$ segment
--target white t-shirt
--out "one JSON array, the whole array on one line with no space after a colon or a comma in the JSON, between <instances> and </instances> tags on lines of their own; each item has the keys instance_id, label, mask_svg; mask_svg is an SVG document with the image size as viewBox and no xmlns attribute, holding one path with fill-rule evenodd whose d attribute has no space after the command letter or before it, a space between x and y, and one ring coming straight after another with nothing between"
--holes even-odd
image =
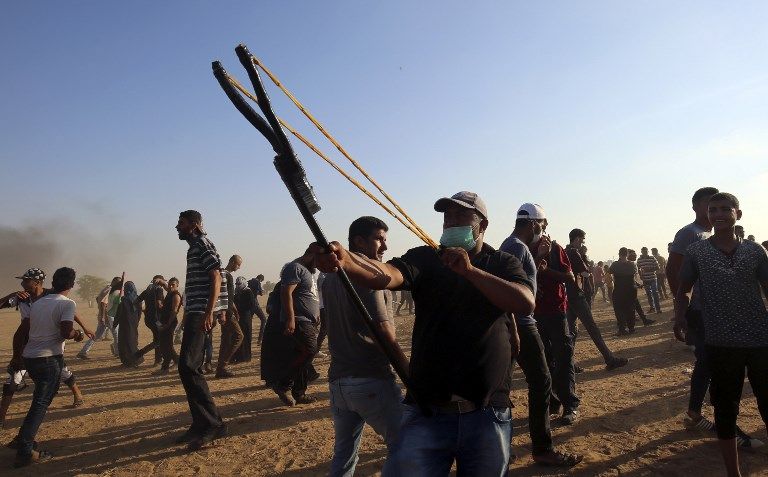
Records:
<instances>
[{"instance_id":1,"label":"white t-shirt","mask_svg":"<svg viewBox=\"0 0 768 477\"><path fill-rule=\"evenodd\" d=\"M76 306L74 301L62 295L56 294L51 294L42 297L35 301L29 309L30 328L29 333L29 339L21 355L25 358L35 358L62 355L64 350L64 339L61 335L60 325L63 320L73 322Z\"/></svg>"}]
</instances>

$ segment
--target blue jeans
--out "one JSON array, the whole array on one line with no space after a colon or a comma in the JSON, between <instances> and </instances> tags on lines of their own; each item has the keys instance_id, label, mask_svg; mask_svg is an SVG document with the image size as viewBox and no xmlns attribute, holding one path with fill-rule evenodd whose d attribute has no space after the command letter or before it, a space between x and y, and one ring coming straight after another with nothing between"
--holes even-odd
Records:
<instances>
[{"instance_id":1,"label":"blue jeans","mask_svg":"<svg viewBox=\"0 0 768 477\"><path fill-rule=\"evenodd\" d=\"M87 355L94 345L95 341L102 339L108 330L112 335L115 349L117 349L118 335L115 330L114 325L114 317L107 316L104 322L99 321L95 333L95 337L92 339L89 338L84 345L79 354Z\"/></svg>"},{"instance_id":2,"label":"blue jeans","mask_svg":"<svg viewBox=\"0 0 768 477\"><path fill-rule=\"evenodd\" d=\"M386 477L396 477L403 476L420 477L447 476L455 459L457 466L457 476L487 477L507 475L511 440L511 409L507 407L487 407L463 414L445 413L436 412L430 417L425 417L417 407L407 404L404 408L400 432L397 440L390 451L382 473Z\"/></svg>"},{"instance_id":3,"label":"blue jeans","mask_svg":"<svg viewBox=\"0 0 768 477\"><path fill-rule=\"evenodd\" d=\"M50 405L60 385L60 379L64 363L62 354L50 357L36 358L24 358L25 368L35 384L31 405L19 432L21 443L17 453L21 457L28 457L33 453L34 439Z\"/></svg>"},{"instance_id":4,"label":"blue jeans","mask_svg":"<svg viewBox=\"0 0 768 477\"><path fill-rule=\"evenodd\" d=\"M349 477L353 475L358 459L357 455L364 424L368 423L376 433L383 437L388 448L392 446L396 440L402 417L401 391L393 378L387 379L343 377L330 382L330 402L334 425L334 452L329 475Z\"/></svg>"},{"instance_id":5,"label":"blue jeans","mask_svg":"<svg viewBox=\"0 0 768 477\"><path fill-rule=\"evenodd\" d=\"M657 280L653 279L651 280L643 280L644 287L648 300L650 307L657 311L660 311L660 301Z\"/></svg>"}]
</instances>

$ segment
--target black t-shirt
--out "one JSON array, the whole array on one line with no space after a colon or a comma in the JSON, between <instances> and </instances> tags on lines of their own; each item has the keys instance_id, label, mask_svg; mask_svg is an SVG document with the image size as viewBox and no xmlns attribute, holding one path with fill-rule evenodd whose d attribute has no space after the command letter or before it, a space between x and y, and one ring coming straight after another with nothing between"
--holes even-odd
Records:
<instances>
[{"instance_id":1,"label":"black t-shirt","mask_svg":"<svg viewBox=\"0 0 768 477\"><path fill-rule=\"evenodd\" d=\"M436 252L432 248L425 246L409 250L406 254L387 262L401 270L404 280L402 289L411 291L415 304L415 321L412 338L412 348L410 364L410 381L414 392L427 403L435 404L450 401L453 394L482 406L490 404L508 407L511 382L511 369L510 320L506 313L495 306L467 280L444 266ZM519 260L508 253L497 251L485 243L482 250L472 261L472 265L507 281L524 284L532 290L532 286Z\"/></svg>"},{"instance_id":2,"label":"black t-shirt","mask_svg":"<svg viewBox=\"0 0 768 477\"><path fill-rule=\"evenodd\" d=\"M157 304L158 300L162 302L164 298L164 295L162 287L152 284L138 296L139 301L144 301L145 305L145 317L147 321L154 323L159 317L157 313Z\"/></svg>"},{"instance_id":3,"label":"black t-shirt","mask_svg":"<svg viewBox=\"0 0 768 477\"><path fill-rule=\"evenodd\" d=\"M168 293L164 299L163 304L160 321L165 325L172 323L177 323L177 314L181 306L181 300L177 308L174 309L173 302L174 297L178 295L181 299L181 295L178 291L174 291Z\"/></svg>"}]
</instances>

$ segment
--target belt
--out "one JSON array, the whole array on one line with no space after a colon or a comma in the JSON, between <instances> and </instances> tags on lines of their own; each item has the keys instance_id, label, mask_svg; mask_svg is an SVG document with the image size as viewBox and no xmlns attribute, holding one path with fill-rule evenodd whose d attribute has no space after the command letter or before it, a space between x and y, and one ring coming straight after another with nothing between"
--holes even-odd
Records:
<instances>
[{"instance_id":1,"label":"belt","mask_svg":"<svg viewBox=\"0 0 768 477\"><path fill-rule=\"evenodd\" d=\"M451 414L463 414L473 412L479 409L479 408L474 402L465 400L455 400L430 406L436 411L440 413Z\"/></svg>"}]
</instances>

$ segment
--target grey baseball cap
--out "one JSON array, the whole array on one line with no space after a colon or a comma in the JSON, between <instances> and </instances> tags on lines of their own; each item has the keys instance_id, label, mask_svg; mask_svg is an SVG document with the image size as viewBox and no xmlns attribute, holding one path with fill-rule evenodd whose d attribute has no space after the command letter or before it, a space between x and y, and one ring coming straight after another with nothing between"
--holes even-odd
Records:
<instances>
[{"instance_id":1,"label":"grey baseball cap","mask_svg":"<svg viewBox=\"0 0 768 477\"><path fill-rule=\"evenodd\" d=\"M434 205L434 210L438 212L444 212L450 204L456 204L465 208L474 210L485 219L488 219L487 209L485 203L476 193L467 191L461 191L448 198L449 197L440 198Z\"/></svg>"}]
</instances>

